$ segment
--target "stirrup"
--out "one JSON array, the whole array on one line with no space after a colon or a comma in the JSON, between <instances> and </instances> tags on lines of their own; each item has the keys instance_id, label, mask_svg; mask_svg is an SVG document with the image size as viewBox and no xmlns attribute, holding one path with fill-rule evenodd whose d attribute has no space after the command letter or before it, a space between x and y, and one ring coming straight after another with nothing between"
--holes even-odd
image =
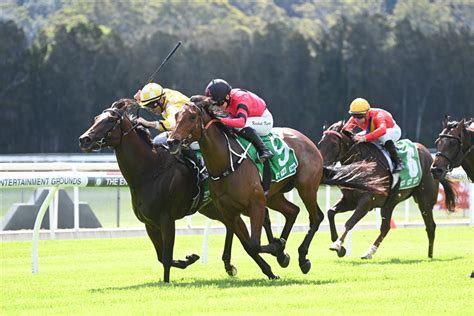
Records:
<instances>
[{"instance_id":1,"label":"stirrup","mask_svg":"<svg viewBox=\"0 0 474 316\"><path fill-rule=\"evenodd\" d=\"M269 150L264 150L260 153L258 153L258 159L260 163L264 163L266 160L270 159L275 155Z\"/></svg>"}]
</instances>

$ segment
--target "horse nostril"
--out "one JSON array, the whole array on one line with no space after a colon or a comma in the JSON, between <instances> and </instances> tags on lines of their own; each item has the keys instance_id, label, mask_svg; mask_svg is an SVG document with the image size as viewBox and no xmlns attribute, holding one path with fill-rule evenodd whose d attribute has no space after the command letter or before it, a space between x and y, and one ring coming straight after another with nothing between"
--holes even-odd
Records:
<instances>
[{"instance_id":1,"label":"horse nostril","mask_svg":"<svg viewBox=\"0 0 474 316\"><path fill-rule=\"evenodd\" d=\"M84 145L89 143L91 142L91 138L87 136L83 136L85 137L80 137L79 140L80 144Z\"/></svg>"}]
</instances>

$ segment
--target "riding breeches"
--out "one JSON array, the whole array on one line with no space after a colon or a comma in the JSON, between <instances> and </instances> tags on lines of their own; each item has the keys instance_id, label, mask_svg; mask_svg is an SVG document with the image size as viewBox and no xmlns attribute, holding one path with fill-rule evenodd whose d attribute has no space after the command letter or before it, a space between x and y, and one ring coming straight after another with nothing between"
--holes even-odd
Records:
<instances>
[{"instance_id":1,"label":"riding breeches","mask_svg":"<svg viewBox=\"0 0 474 316\"><path fill-rule=\"evenodd\" d=\"M382 136L372 142L374 142L383 145L389 140L391 140L395 143L397 141L401 138L401 131L400 127L396 124L395 123L394 127L386 129L386 133ZM365 135L366 133L367 132L363 131L359 133L357 134L359 135Z\"/></svg>"},{"instance_id":2,"label":"riding breeches","mask_svg":"<svg viewBox=\"0 0 474 316\"><path fill-rule=\"evenodd\" d=\"M246 122L245 127L250 127L254 129L258 135L262 136L266 135L270 132L273 127L273 117L271 113L267 108L263 113L262 116L256 117L248 117Z\"/></svg>"}]
</instances>

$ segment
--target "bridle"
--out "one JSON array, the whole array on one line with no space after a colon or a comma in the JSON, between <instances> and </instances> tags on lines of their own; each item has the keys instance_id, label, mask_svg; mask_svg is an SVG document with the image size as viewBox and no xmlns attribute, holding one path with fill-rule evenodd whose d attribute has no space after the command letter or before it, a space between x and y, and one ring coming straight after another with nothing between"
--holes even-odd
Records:
<instances>
[{"instance_id":1,"label":"bridle","mask_svg":"<svg viewBox=\"0 0 474 316\"><path fill-rule=\"evenodd\" d=\"M250 144L242 153L237 153L231 146L229 138L226 133L223 133L226 139L227 147L229 155L229 159L230 163L229 167L225 170L218 176L212 176L209 172L209 176L211 180L216 181L228 176L237 170L237 169L243 162L247 157L247 153L250 148ZM201 141L202 138L206 131L215 123L221 122L217 118L213 117L205 125L203 118L204 111L207 112L205 108L199 106L193 103L189 103L188 105L197 108L199 112L199 117L201 128L201 133L199 139L196 141ZM232 158L234 156L240 158L234 162ZM192 137L191 134L184 140L188 140Z\"/></svg>"},{"instance_id":2,"label":"bridle","mask_svg":"<svg viewBox=\"0 0 474 316\"><path fill-rule=\"evenodd\" d=\"M106 143L108 137L110 137L115 129L119 126L121 126L122 120L123 122L125 118L126 119L132 124L132 127L128 130L126 132L122 132L120 136L120 143L119 141L120 145L122 141L122 138L126 136L140 124L136 123L134 125L130 119L129 119L128 115L125 115L125 111L120 112L118 109L111 107L109 108L104 110L103 113L113 113L112 117L116 117L117 119L114 124L104 135L101 139L95 142L95 145L98 147L92 150L95 152L97 152L101 150ZM108 146L106 147L110 147L112 146Z\"/></svg>"},{"instance_id":3,"label":"bridle","mask_svg":"<svg viewBox=\"0 0 474 316\"><path fill-rule=\"evenodd\" d=\"M441 157L445 158L448 162L447 168L448 172L451 172L453 168L460 166L465 157L474 149L474 145L471 145L468 150L464 153L462 147L463 141L462 137L457 136L441 132L435 142L436 145L443 138L455 139L457 144L457 149L456 153L453 158L450 157L446 154L440 151L435 152L435 157L441 156Z\"/></svg>"},{"instance_id":4,"label":"bridle","mask_svg":"<svg viewBox=\"0 0 474 316\"><path fill-rule=\"evenodd\" d=\"M327 135L334 135L341 140L337 142L338 146L338 151L334 162L340 161L343 157L343 147L345 146L349 146L349 143L345 142L344 140L344 136L341 132L333 130L327 130L323 132L323 138L320 140L319 145L323 140L326 134ZM355 143L350 146L346 152L349 153L352 148L357 144Z\"/></svg>"}]
</instances>

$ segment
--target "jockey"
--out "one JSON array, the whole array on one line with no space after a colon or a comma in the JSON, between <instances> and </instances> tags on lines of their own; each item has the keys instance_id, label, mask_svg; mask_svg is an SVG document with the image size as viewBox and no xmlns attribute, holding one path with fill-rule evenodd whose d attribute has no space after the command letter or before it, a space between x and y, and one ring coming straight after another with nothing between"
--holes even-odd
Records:
<instances>
[{"instance_id":1,"label":"jockey","mask_svg":"<svg viewBox=\"0 0 474 316\"><path fill-rule=\"evenodd\" d=\"M180 92L175 90L164 88L160 85L156 83L148 83L133 96L140 106L145 107L153 113L162 116L164 120L152 121L148 121L141 117L137 118L137 123L149 128L154 128L161 132L153 140L153 145L161 145L167 142L168 137L168 133L176 128L176 121L175 116L189 100L189 98ZM183 154L192 160L201 171L203 167L203 163L198 158L193 149L184 149ZM196 149L199 148L197 143L191 146ZM200 177L206 177L201 172L200 173Z\"/></svg>"},{"instance_id":2,"label":"jockey","mask_svg":"<svg viewBox=\"0 0 474 316\"><path fill-rule=\"evenodd\" d=\"M388 152L393 163L394 167L393 173L397 173L401 171L403 167L403 164L396 150L394 142L400 139L401 135L401 130L390 113L382 109L376 108L371 108L367 100L360 98L356 98L351 102L349 113L352 115L343 127L343 130L348 130L352 131L355 127L358 127L365 131L354 136L354 140L356 143L365 142L376 142L384 146Z\"/></svg>"},{"instance_id":3,"label":"jockey","mask_svg":"<svg viewBox=\"0 0 474 316\"><path fill-rule=\"evenodd\" d=\"M235 128L238 134L253 144L256 148L258 152L258 158L261 163L273 157L273 153L268 149L260 137L268 134L273 126L273 117L266 105L265 101L255 94L249 91L242 89L233 89L225 80L219 79L213 79L207 86L205 90L205 95L212 98L223 110L228 113L229 117L221 118L221 122L226 125Z\"/></svg>"}]
</instances>

